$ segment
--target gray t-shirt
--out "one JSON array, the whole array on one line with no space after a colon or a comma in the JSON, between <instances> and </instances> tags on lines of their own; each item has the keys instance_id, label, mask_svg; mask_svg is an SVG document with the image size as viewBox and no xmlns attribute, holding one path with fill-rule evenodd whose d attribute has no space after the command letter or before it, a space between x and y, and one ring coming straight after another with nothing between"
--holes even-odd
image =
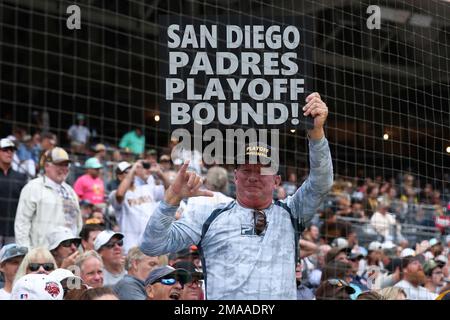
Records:
<instances>
[{"instance_id":1,"label":"gray t-shirt","mask_svg":"<svg viewBox=\"0 0 450 320\"><path fill-rule=\"evenodd\" d=\"M115 285L113 289L118 295L120 300L147 300L147 294L145 290L144 281L141 280L133 276L127 274Z\"/></svg>"},{"instance_id":2,"label":"gray t-shirt","mask_svg":"<svg viewBox=\"0 0 450 320\"><path fill-rule=\"evenodd\" d=\"M113 274L104 268L103 271L104 283L102 284L106 287L107 286L113 286L119 282L127 273L126 270L124 270L119 274Z\"/></svg>"}]
</instances>

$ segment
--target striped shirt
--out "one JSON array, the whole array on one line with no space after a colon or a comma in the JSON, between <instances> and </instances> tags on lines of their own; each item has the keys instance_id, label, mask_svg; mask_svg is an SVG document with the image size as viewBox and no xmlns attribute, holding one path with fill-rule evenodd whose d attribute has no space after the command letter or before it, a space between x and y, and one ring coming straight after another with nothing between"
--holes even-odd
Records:
<instances>
[{"instance_id":1,"label":"striped shirt","mask_svg":"<svg viewBox=\"0 0 450 320\"><path fill-rule=\"evenodd\" d=\"M211 224L203 239L201 239L203 225L212 212L199 209L186 213L179 221L174 218L177 208L162 201L149 220L141 241L141 249L145 254L153 256L179 251L193 244L201 245L203 267L205 272L206 298L214 300L223 299L235 300L256 299L266 300L297 299L297 292L295 274L295 233L289 213L284 207L273 202L269 207L264 210L267 220L267 227L264 233L258 236L253 231L253 210L242 206L236 201L220 206L223 210ZM294 195L287 198L284 202L292 214L308 223L312 218L333 183L333 173L331 157L327 139L324 138L318 141L310 141L310 175Z\"/></svg>"}]
</instances>

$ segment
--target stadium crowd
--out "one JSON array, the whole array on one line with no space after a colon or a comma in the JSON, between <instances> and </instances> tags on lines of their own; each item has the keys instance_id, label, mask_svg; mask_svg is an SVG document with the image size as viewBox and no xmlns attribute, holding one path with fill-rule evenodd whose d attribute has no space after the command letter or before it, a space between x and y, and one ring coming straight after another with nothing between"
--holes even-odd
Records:
<instances>
[{"instance_id":1,"label":"stadium crowd","mask_svg":"<svg viewBox=\"0 0 450 320\"><path fill-rule=\"evenodd\" d=\"M172 141L164 148L146 150L145 135L140 127L125 133L118 146L106 145L92 139L92 132L85 124L85 115L78 114L76 123L67 130L68 145L60 148L57 135L47 131L30 134L18 127L8 137L1 139L0 152L0 299L62 299L201 300L205 298L204 278L200 253L195 244L174 254L147 256L140 250L139 243L148 221L185 160L190 160L189 168L204 177L204 187L214 192L213 198L192 198L181 202L176 214L177 220L192 207L229 203L235 196L232 167L204 166L199 153L190 151L172 152L177 143ZM299 300L327 299L390 300L404 299L415 300L450 299L450 242L449 227L445 223L450 204L448 185L437 188L405 171L397 177L386 180L381 177L348 178L336 176L331 192L299 240L300 258L296 266L297 296ZM297 178L297 171L287 172L273 198L280 201L292 195L307 177Z\"/></svg>"}]
</instances>

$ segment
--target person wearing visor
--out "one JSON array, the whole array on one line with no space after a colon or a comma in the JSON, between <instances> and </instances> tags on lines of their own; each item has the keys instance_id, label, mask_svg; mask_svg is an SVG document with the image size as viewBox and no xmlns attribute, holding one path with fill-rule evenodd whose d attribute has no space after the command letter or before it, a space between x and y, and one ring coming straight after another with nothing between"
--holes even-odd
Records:
<instances>
[{"instance_id":1,"label":"person wearing visor","mask_svg":"<svg viewBox=\"0 0 450 320\"><path fill-rule=\"evenodd\" d=\"M72 233L70 229L64 227L58 226L54 230L47 234L47 237L49 245L48 248L52 254L56 261L58 267L65 269L74 264L76 260L80 253L78 250L78 248L81 242L81 238L75 237Z\"/></svg>"},{"instance_id":2,"label":"person wearing visor","mask_svg":"<svg viewBox=\"0 0 450 320\"><path fill-rule=\"evenodd\" d=\"M188 271L184 269L176 269L172 267L168 266L162 266L152 270L145 281L145 288L148 296L148 300L179 300L181 297L183 288L185 284L191 281L191 277Z\"/></svg>"},{"instance_id":3,"label":"person wearing visor","mask_svg":"<svg viewBox=\"0 0 450 320\"><path fill-rule=\"evenodd\" d=\"M25 255L27 254L28 250L26 247L21 247L14 243L3 246L0 252L0 270L3 276L4 280L3 286L0 290L0 300L8 300L10 299L13 283L15 277L18 269Z\"/></svg>"},{"instance_id":4,"label":"person wearing visor","mask_svg":"<svg viewBox=\"0 0 450 320\"><path fill-rule=\"evenodd\" d=\"M203 184L202 178L192 171L188 171L189 161L184 162L175 180L167 190L164 197L149 220L144 234L142 238L141 249L146 255L157 255L180 251L194 244L198 247L203 259L202 266L205 277L206 299L221 300L259 299L264 300L297 300L297 294L295 270L299 255L298 246L299 235L310 222L333 185L333 168L329 146L323 129L329 110L317 92L309 95L302 110L305 117L311 116L314 123L312 128L308 130L310 170L309 176L295 194L282 201L273 201L273 192L280 184L282 178L278 174L278 153L276 148L260 142L252 141L239 151L235 170L236 200L215 207L213 211L197 211L193 214L185 213L179 221L174 219L178 207L182 199L197 196L213 196L213 192L201 188Z\"/></svg>"},{"instance_id":5,"label":"person wearing visor","mask_svg":"<svg viewBox=\"0 0 450 320\"><path fill-rule=\"evenodd\" d=\"M41 246L48 247L47 234L58 226L66 227L70 229L74 236L79 234L82 226L82 217L78 197L70 185L65 182L69 172L69 165L71 161L66 151L58 146L44 153L44 160L45 174L30 181L23 189L21 193L17 210L14 226L15 230L16 244L30 248Z\"/></svg>"}]
</instances>

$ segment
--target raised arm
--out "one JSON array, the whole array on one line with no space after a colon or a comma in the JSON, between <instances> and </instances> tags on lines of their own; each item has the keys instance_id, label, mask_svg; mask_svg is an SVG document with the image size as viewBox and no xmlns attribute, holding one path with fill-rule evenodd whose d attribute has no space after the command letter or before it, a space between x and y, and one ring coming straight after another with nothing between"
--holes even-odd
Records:
<instances>
[{"instance_id":1,"label":"raised arm","mask_svg":"<svg viewBox=\"0 0 450 320\"><path fill-rule=\"evenodd\" d=\"M201 233L202 219L195 219L195 217L188 217L175 221L175 214L181 200L184 198L199 196L213 196L213 192L198 189L202 186L202 178L193 172L186 172L190 161L186 161L181 168L173 184L166 190L164 200L159 205L149 220L141 240L140 250L146 254L154 256L179 251L198 241Z\"/></svg>"},{"instance_id":2,"label":"raised arm","mask_svg":"<svg viewBox=\"0 0 450 320\"><path fill-rule=\"evenodd\" d=\"M297 191L295 194L287 199L287 203L294 211L297 216L304 219L305 223L308 224L316 212L325 197L331 188L333 183L333 171L331 155L327 139L325 137L323 128L328 114L328 108L316 91L306 98L307 103L303 109L305 116L311 115L314 119L314 129L308 130L309 146L310 173L307 179Z\"/></svg>"}]
</instances>

